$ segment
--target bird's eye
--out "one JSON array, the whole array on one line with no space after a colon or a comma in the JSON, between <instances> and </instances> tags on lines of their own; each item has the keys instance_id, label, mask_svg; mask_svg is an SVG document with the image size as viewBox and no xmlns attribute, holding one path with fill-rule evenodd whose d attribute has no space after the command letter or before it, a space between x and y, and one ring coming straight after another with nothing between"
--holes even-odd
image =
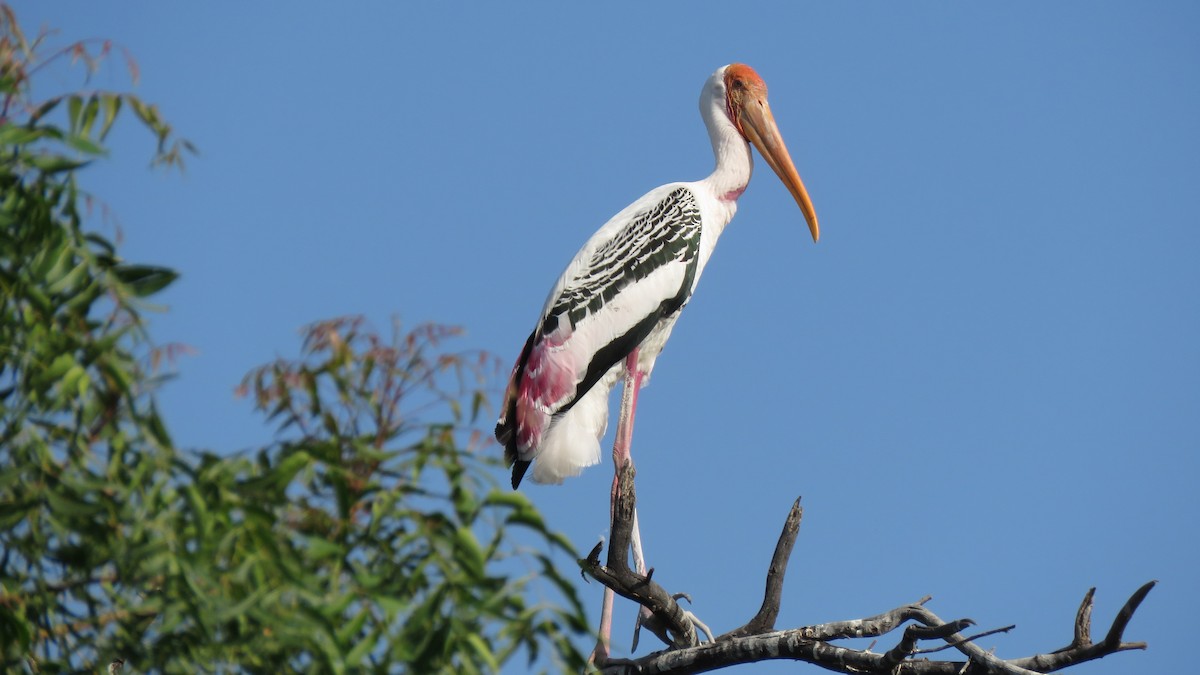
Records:
<instances>
[{"instance_id":1,"label":"bird's eye","mask_svg":"<svg viewBox=\"0 0 1200 675\"><path fill-rule=\"evenodd\" d=\"M744 82L740 79L733 79L733 88L739 90L744 88Z\"/></svg>"}]
</instances>

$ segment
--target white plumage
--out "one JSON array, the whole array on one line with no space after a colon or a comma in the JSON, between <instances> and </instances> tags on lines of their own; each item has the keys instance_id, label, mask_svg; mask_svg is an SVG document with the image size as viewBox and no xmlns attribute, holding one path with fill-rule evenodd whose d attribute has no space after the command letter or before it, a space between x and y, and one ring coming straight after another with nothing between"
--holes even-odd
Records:
<instances>
[{"instance_id":1,"label":"white plumage","mask_svg":"<svg viewBox=\"0 0 1200 675\"><path fill-rule=\"evenodd\" d=\"M736 213L737 201L748 184L753 169L749 142L755 143L792 192L808 220L815 240L818 231L811 204L775 127L766 99L765 84L750 67L737 64L718 69L707 81L700 96L700 107L717 163L712 173L701 181L666 184L651 191L611 218L581 248L552 287L533 333L515 367L496 432L514 466L514 487L534 459L533 481L555 484L600 461L600 440L606 432L609 394L617 381L626 375L625 356L636 349L639 380L644 387L683 307L694 290L724 228Z\"/></svg>"},{"instance_id":2,"label":"white plumage","mask_svg":"<svg viewBox=\"0 0 1200 675\"><path fill-rule=\"evenodd\" d=\"M812 204L783 143L766 100L766 85L753 69L740 63L720 68L707 80L700 97L700 111L708 130L716 161L714 171L701 181L665 185L650 192L610 219L586 242L557 280L512 372L495 432L512 467L512 484L515 489L532 463L535 482L558 483L600 461L600 443L607 426L609 393L619 378L624 378L625 388L612 459L618 468L631 460L630 450L637 391L646 383L679 315L694 290L724 228L732 218L752 173L751 142L790 190L804 214L815 242L820 234ZM607 658L613 591L606 587L595 663L601 666ZM638 572L645 573L635 511L632 548ZM615 505L618 483L614 477L612 498Z\"/></svg>"}]
</instances>

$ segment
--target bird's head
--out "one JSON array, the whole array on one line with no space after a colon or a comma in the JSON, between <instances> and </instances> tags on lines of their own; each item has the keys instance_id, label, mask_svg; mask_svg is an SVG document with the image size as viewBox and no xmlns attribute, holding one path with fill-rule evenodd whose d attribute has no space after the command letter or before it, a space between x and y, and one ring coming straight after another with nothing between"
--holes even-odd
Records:
<instances>
[{"instance_id":1,"label":"bird's head","mask_svg":"<svg viewBox=\"0 0 1200 675\"><path fill-rule=\"evenodd\" d=\"M767 100L767 87L762 78L748 65L735 63L718 70L716 74L723 85L725 96L725 113L741 135L756 148L793 195L805 218L814 241L819 240L819 227L815 211L806 189L792 161L778 129Z\"/></svg>"}]
</instances>

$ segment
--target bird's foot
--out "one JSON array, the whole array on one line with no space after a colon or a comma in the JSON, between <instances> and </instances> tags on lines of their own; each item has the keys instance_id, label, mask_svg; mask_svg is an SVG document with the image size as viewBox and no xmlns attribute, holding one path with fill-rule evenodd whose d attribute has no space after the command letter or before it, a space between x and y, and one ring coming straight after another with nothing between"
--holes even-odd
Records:
<instances>
[{"instance_id":1,"label":"bird's foot","mask_svg":"<svg viewBox=\"0 0 1200 675\"><path fill-rule=\"evenodd\" d=\"M610 661L610 653L608 645L604 639L600 637L588 658L587 663L597 669L603 668Z\"/></svg>"},{"instance_id":2,"label":"bird's foot","mask_svg":"<svg viewBox=\"0 0 1200 675\"><path fill-rule=\"evenodd\" d=\"M636 651L640 635L640 630L643 625L667 644L671 644L665 629L660 620L647 609L642 607L635 622L634 634L631 651ZM700 636L701 632L706 638L708 642L714 642L715 638L710 628L691 611L680 607L686 620L692 625L697 632L697 638L700 643L706 641ZM671 596L676 600L685 599L691 604L692 600L688 593L676 593Z\"/></svg>"}]
</instances>

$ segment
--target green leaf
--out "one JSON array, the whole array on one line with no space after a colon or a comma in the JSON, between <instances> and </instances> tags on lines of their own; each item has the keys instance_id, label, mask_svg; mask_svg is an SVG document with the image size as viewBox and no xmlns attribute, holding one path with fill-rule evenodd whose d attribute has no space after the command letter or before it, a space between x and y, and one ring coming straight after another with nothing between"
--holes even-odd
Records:
<instances>
[{"instance_id":1,"label":"green leaf","mask_svg":"<svg viewBox=\"0 0 1200 675\"><path fill-rule=\"evenodd\" d=\"M50 365L34 376L34 386L41 388L53 383L63 377L67 372L73 368L79 368L74 355L70 353L64 353L59 355L52 361Z\"/></svg>"},{"instance_id":2,"label":"green leaf","mask_svg":"<svg viewBox=\"0 0 1200 675\"><path fill-rule=\"evenodd\" d=\"M145 429L156 442L163 448L170 448L172 444L169 434L158 413L156 406L151 404L149 412L142 421Z\"/></svg>"},{"instance_id":3,"label":"green leaf","mask_svg":"<svg viewBox=\"0 0 1200 675\"><path fill-rule=\"evenodd\" d=\"M582 614L584 610L582 603L578 597L573 583L559 573L553 562L545 555L538 554L537 557L542 566L542 575L557 587L564 597L571 603L577 614Z\"/></svg>"},{"instance_id":4,"label":"green leaf","mask_svg":"<svg viewBox=\"0 0 1200 675\"><path fill-rule=\"evenodd\" d=\"M96 119L99 108L99 102L96 96L91 96L88 100L83 109L79 127L79 136L86 138L90 136L91 129Z\"/></svg>"},{"instance_id":5,"label":"green leaf","mask_svg":"<svg viewBox=\"0 0 1200 675\"><path fill-rule=\"evenodd\" d=\"M46 289L49 293L58 295L75 288L83 281L90 270L86 261L80 261L68 272L49 284Z\"/></svg>"},{"instance_id":6,"label":"green leaf","mask_svg":"<svg viewBox=\"0 0 1200 675\"><path fill-rule=\"evenodd\" d=\"M85 392L90 382L85 369L77 364L70 367L63 376L60 382L59 392L58 396L64 405L74 397L80 395L81 390Z\"/></svg>"},{"instance_id":7,"label":"green leaf","mask_svg":"<svg viewBox=\"0 0 1200 675\"><path fill-rule=\"evenodd\" d=\"M35 122L46 116L62 102L63 98L61 96L51 98L39 105L30 116L30 123Z\"/></svg>"},{"instance_id":8,"label":"green leaf","mask_svg":"<svg viewBox=\"0 0 1200 675\"><path fill-rule=\"evenodd\" d=\"M490 672L498 672L500 669L500 665L490 647L479 634L472 632L467 632L466 639L468 645L472 650L484 663Z\"/></svg>"},{"instance_id":9,"label":"green leaf","mask_svg":"<svg viewBox=\"0 0 1200 675\"><path fill-rule=\"evenodd\" d=\"M337 630L335 636L339 644L343 645L356 644L358 636L368 618L370 618L370 611L364 608L357 613L352 619Z\"/></svg>"},{"instance_id":10,"label":"green leaf","mask_svg":"<svg viewBox=\"0 0 1200 675\"><path fill-rule=\"evenodd\" d=\"M484 502L484 506L499 506L513 508L520 510L533 508L533 504L524 493L516 491L505 491L493 489L486 496Z\"/></svg>"},{"instance_id":11,"label":"green leaf","mask_svg":"<svg viewBox=\"0 0 1200 675\"><path fill-rule=\"evenodd\" d=\"M7 503L0 501L0 529L8 529L25 520L28 516L29 511L37 505L37 500L30 499L21 502Z\"/></svg>"},{"instance_id":12,"label":"green leaf","mask_svg":"<svg viewBox=\"0 0 1200 675\"><path fill-rule=\"evenodd\" d=\"M341 559L345 552L342 546L327 540L322 537L310 536L305 538L306 546L309 558L314 561L321 561L325 559Z\"/></svg>"},{"instance_id":13,"label":"green leaf","mask_svg":"<svg viewBox=\"0 0 1200 675\"><path fill-rule=\"evenodd\" d=\"M14 638L16 643L22 652L29 650L32 639L32 632L30 624L16 612L11 612L7 606L0 606L0 635L6 636L0 641L0 645L7 654L9 646Z\"/></svg>"},{"instance_id":14,"label":"green leaf","mask_svg":"<svg viewBox=\"0 0 1200 675\"><path fill-rule=\"evenodd\" d=\"M248 595L239 602L217 608L215 612L214 620L223 622L228 621L235 620L242 617L246 614L260 602L267 593L267 588L260 587L255 589Z\"/></svg>"},{"instance_id":15,"label":"green leaf","mask_svg":"<svg viewBox=\"0 0 1200 675\"><path fill-rule=\"evenodd\" d=\"M32 273L41 283L52 284L67 272L73 260L75 251L66 237L56 240L48 236L43 244L44 248L33 259Z\"/></svg>"},{"instance_id":16,"label":"green leaf","mask_svg":"<svg viewBox=\"0 0 1200 675\"><path fill-rule=\"evenodd\" d=\"M63 156L48 154L38 154L27 158L30 164L35 168L48 175L53 174L77 170L90 164L90 161L83 161L71 159Z\"/></svg>"},{"instance_id":17,"label":"green leaf","mask_svg":"<svg viewBox=\"0 0 1200 675\"><path fill-rule=\"evenodd\" d=\"M463 571L477 579L484 577L484 557L483 552L473 531L466 527L459 527L455 533L455 559L462 567Z\"/></svg>"},{"instance_id":18,"label":"green leaf","mask_svg":"<svg viewBox=\"0 0 1200 675\"><path fill-rule=\"evenodd\" d=\"M66 300L61 307L68 312L85 313L92 303L108 290L95 278L90 278L87 284L81 288L75 290Z\"/></svg>"},{"instance_id":19,"label":"green leaf","mask_svg":"<svg viewBox=\"0 0 1200 675\"><path fill-rule=\"evenodd\" d=\"M103 94L100 99L104 114L103 123L98 138L102 141L106 138L118 115L122 104L122 97L117 95L107 94Z\"/></svg>"},{"instance_id":20,"label":"green leaf","mask_svg":"<svg viewBox=\"0 0 1200 675\"><path fill-rule=\"evenodd\" d=\"M106 155L106 150L95 142L84 136L69 136L64 140L68 146L85 154L96 156Z\"/></svg>"},{"instance_id":21,"label":"green leaf","mask_svg":"<svg viewBox=\"0 0 1200 675\"><path fill-rule=\"evenodd\" d=\"M67 516L75 518L90 518L102 512L104 508L97 504L81 500L77 497L59 490L48 490L45 495L46 502L54 516Z\"/></svg>"},{"instance_id":22,"label":"green leaf","mask_svg":"<svg viewBox=\"0 0 1200 675\"><path fill-rule=\"evenodd\" d=\"M371 599L382 608L387 615L389 621L401 614L407 609L410 603L407 600L385 595L376 595Z\"/></svg>"},{"instance_id":23,"label":"green leaf","mask_svg":"<svg viewBox=\"0 0 1200 675\"><path fill-rule=\"evenodd\" d=\"M369 665L368 661L370 654L376 647L380 633L380 629L374 629L366 636L358 641L352 649L347 654L345 659L347 664L353 669L359 669Z\"/></svg>"},{"instance_id":24,"label":"green leaf","mask_svg":"<svg viewBox=\"0 0 1200 675\"><path fill-rule=\"evenodd\" d=\"M80 115L83 104L83 98L78 95L72 95L68 97L68 115L69 129L73 135L78 133L80 127L81 115Z\"/></svg>"},{"instance_id":25,"label":"green leaf","mask_svg":"<svg viewBox=\"0 0 1200 675\"><path fill-rule=\"evenodd\" d=\"M4 123L0 125L0 146L21 146L30 144L47 136L48 132L46 128L20 126L10 123Z\"/></svg>"},{"instance_id":26,"label":"green leaf","mask_svg":"<svg viewBox=\"0 0 1200 675\"><path fill-rule=\"evenodd\" d=\"M119 280L128 287L135 296L141 298L147 297L160 291L175 281L180 275L176 272L168 268L148 265L132 265L128 264L119 266L113 270Z\"/></svg>"},{"instance_id":27,"label":"green leaf","mask_svg":"<svg viewBox=\"0 0 1200 675\"><path fill-rule=\"evenodd\" d=\"M130 106L141 121L159 136L161 140L167 132L162 123L156 106L144 102L136 96L128 95L127 99Z\"/></svg>"}]
</instances>

